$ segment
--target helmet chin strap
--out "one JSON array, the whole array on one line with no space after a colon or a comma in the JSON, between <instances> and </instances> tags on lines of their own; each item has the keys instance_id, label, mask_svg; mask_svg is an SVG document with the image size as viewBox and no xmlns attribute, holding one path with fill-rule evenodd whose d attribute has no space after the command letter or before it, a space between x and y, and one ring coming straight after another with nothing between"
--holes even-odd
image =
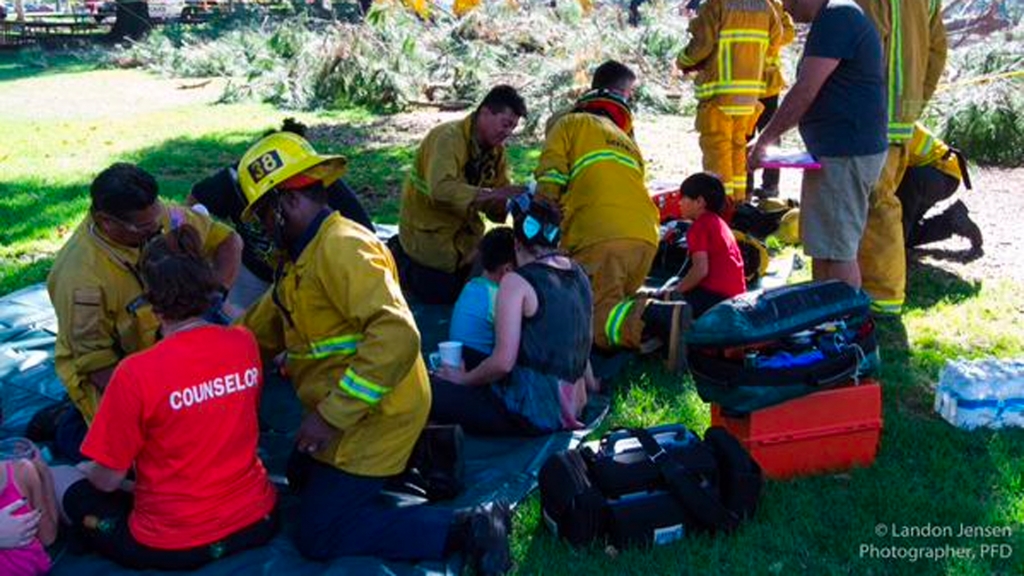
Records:
<instances>
[{"instance_id":1,"label":"helmet chin strap","mask_svg":"<svg viewBox=\"0 0 1024 576\"><path fill-rule=\"evenodd\" d=\"M273 220L272 241L279 249L286 250L287 246L285 240L284 232L286 221L283 211L283 201L282 196L279 192L274 200L273 213Z\"/></svg>"}]
</instances>

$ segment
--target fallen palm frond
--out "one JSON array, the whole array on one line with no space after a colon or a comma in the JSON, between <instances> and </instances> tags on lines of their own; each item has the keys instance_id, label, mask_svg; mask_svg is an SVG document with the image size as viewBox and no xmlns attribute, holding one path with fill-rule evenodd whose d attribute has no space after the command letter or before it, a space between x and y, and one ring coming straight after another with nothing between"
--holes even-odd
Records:
<instances>
[{"instance_id":1,"label":"fallen palm frond","mask_svg":"<svg viewBox=\"0 0 1024 576\"><path fill-rule=\"evenodd\" d=\"M562 3L555 9L537 6L514 9L504 3L488 3L459 20L440 12L429 22L391 4L375 5L363 23L328 22L299 16L282 19L260 17L236 18L213 32L172 26L154 33L116 55L115 60L141 65L167 75L195 77L220 76L229 78L223 101L259 100L294 109L327 109L357 106L388 113L420 105L454 108L476 102L493 84L508 83L522 91L532 111L529 127L534 128L548 112L565 106L584 90L594 66L611 57L631 65L642 76L636 99L638 107L666 112L678 110L680 100L691 100L690 87L671 76L671 61L685 43L685 21L662 5L650 6L651 16L639 27L627 26L625 12L614 7L600 8L584 18L575 3Z\"/></svg>"}]
</instances>

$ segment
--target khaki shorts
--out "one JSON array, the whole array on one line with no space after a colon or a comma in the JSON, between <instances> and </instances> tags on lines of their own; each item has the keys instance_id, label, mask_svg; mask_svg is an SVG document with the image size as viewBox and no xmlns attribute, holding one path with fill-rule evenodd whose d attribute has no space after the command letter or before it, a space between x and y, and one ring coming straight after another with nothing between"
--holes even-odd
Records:
<instances>
[{"instance_id":1,"label":"khaki shorts","mask_svg":"<svg viewBox=\"0 0 1024 576\"><path fill-rule=\"evenodd\" d=\"M815 259L841 261L855 261L866 224L870 194L880 175L886 158L886 151L874 155L843 157L819 157L822 168L818 170L808 170L804 172L801 193L800 218L800 234L805 254Z\"/></svg>"}]
</instances>

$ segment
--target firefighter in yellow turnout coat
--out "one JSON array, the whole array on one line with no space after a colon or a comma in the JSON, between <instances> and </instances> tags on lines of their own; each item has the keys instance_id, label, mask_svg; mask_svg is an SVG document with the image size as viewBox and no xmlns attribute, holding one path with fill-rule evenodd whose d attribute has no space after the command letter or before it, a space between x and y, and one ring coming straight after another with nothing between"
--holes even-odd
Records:
<instances>
[{"instance_id":1,"label":"firefighter in yellow turnout coat","mask_svg":"<svg viewBox=\"0 0 1024 576\"><path fill-rule=\"evenodd\" d=\"M285 253L271 288L240 321L255 334L266 358L285 352L285 367L306 414L298 433L289 475L300 497L298 548L306 556L320 560L345 555L373 555L395 559L440 559L445 553L449 529L456 517L452 511L423 506L399 508L380 503L379 495L386 478L401 473L426 422L431 401L427 370L420 354L420 337L410 310L399 287L395 262L386 246L363 227L328 209L325 189L344 172L344 158L318 155L306 141L293 134L277 133L257 142L243 157L239 166L240 184L248 203L244 217L256 216Z\"/></svg>"},{"instance_id":2,"label":"firefighter in yellow turnout coat","mask_svg":"<svg viewBox=\"0 0 1024 576\"><path fill-rule=\"evenodd\" d=\"M759 100L766 92L765 71L769 47L781 45L782 28L779 16L767 0L709 0L700 6L697 17L689 24L691 40L677 58L677 65L684 72L698 71L696 93L699 102L695 124L700 136L704 170L718 175L722 180L728 195L736 201L745 200L747 192L746 144L762 108Z\"/></svg>"},{"instance_id":3,"label":"firefighter in yellow turnout coat","mask_svg":"<svg viewBox=\"0 0 1024 576\"><path fill-rule=\"evenodd\" d=\"M890 148L882 174L871 196L868 218L858 257L864 289L873 299L873 308L879 312L896 314L901 311L905 298L906 266L901 207L895 193L907 167L910 150L907 144L913 134L914 125L937 86L945 65L947 50L946 33L942 21L940 0L856 0L859 5L874 23L882 39L887 65L889 130Z\"/></svg>"},{"instance_id":4,"label":"firefighter in yellow turnout coat","mask_svg":"<svg viewBox=\"0 0 1024 576\"><path fill-rule=\"evenodd\" d=\"M509 169L504 144L527 111L525 103L516 91L508 86L497 86L486 95L476 110L464 119L442 124L432 129L420 145L402 193L399 233L389 244L397 261L404 289L427 304L453 304L470 274L476 255L476 248L486 229L481 214L496 222L503 222L506 217L504 210L507 199L522 191L522 187L510 186Z\"/></svg>"},{"instance_id":5,"label":"firefighter in yellow turnout coat","mask_svg":"<svg viewBox=\"0 0 1024 576\"><path fill-rule=\"evenodd\" d=\"M55 350L55 369L78 413L67 413L58 426L57 449L69 457L76 457L81 441L98 408L102 392L117 364L128 355L151 347L158 338L159 321L143 296L144 288L138 268L142 247L152 236L186 223L198 230L204 242L204 255L213 262L219 279L226 289L232 284L239 268L242 241L231 229L185 207L164 205L158 198L158 185L154 177L135 165L120 163L107 168L97 176L90 188L91 210L58 253L47 281L48 292L56 314L58 329Z\"/></svg>"},{"instance_id":6,"label":"firefighter in yellow turnout coat","mask_svg":"<svg viewBox=\"0 0 1024 576\"><path fill-rule=\"evenodd\" d=\"M656 334L666 340L671 338L672 319L666 314L648 312L650 301L635 296L649 272L657 248L659 213L649 196L644 182L645 168L640 151L631 136L632 116L627 103L613 91L595 90L584 95L571 112L558 119L548 133L536 173L538 195L561 206L563 213L563 248L588 272L594 295L594 341L602 349L638 349L645 338L645 326L653 322Z\"/></svg>"},{"instance_id":7,"label":"firefighter in yellow turnout coat","mask_svg":"<svg viewBox=\"0 0 1024 576\"><path fill-rule=\"evenodd\" d=\"M962 182L969 191L971 187L966 160L960 152L952 148L917 122L909 145L908 165L896 194L901 203L904 237L907 249L945 240L955 235L962 236L972 243L968 256L979 257L983 254L983 238L980 230L971 218L967 207L960 199L946 207L941 213L925 218L926 214L938 203L953 196Z\"/></svg>"}]
</instances>

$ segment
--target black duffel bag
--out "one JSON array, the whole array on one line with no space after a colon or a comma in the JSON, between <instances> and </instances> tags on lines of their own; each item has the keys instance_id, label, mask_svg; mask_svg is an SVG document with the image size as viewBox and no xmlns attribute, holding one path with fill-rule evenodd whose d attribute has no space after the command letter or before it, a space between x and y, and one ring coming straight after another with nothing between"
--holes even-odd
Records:
<instances>
[{"instance_id":1,"label":"black duffel bag","mask_svg":"<svg viewBox=\"0 0 1024 576\"><path fill-rule=\"evenodd\" d=\"M731 531L743 520L753 515L762 487L761 470L735 438L720 428L709 429L703 442L679 424L649 429L617 430L605 436L595 450L588 447L554 454L542 467L539 478L543 518L553 532L576 546L606 539L618 547L667 543L680 538L688 532Z\"/></svg>"}]
</instances>

